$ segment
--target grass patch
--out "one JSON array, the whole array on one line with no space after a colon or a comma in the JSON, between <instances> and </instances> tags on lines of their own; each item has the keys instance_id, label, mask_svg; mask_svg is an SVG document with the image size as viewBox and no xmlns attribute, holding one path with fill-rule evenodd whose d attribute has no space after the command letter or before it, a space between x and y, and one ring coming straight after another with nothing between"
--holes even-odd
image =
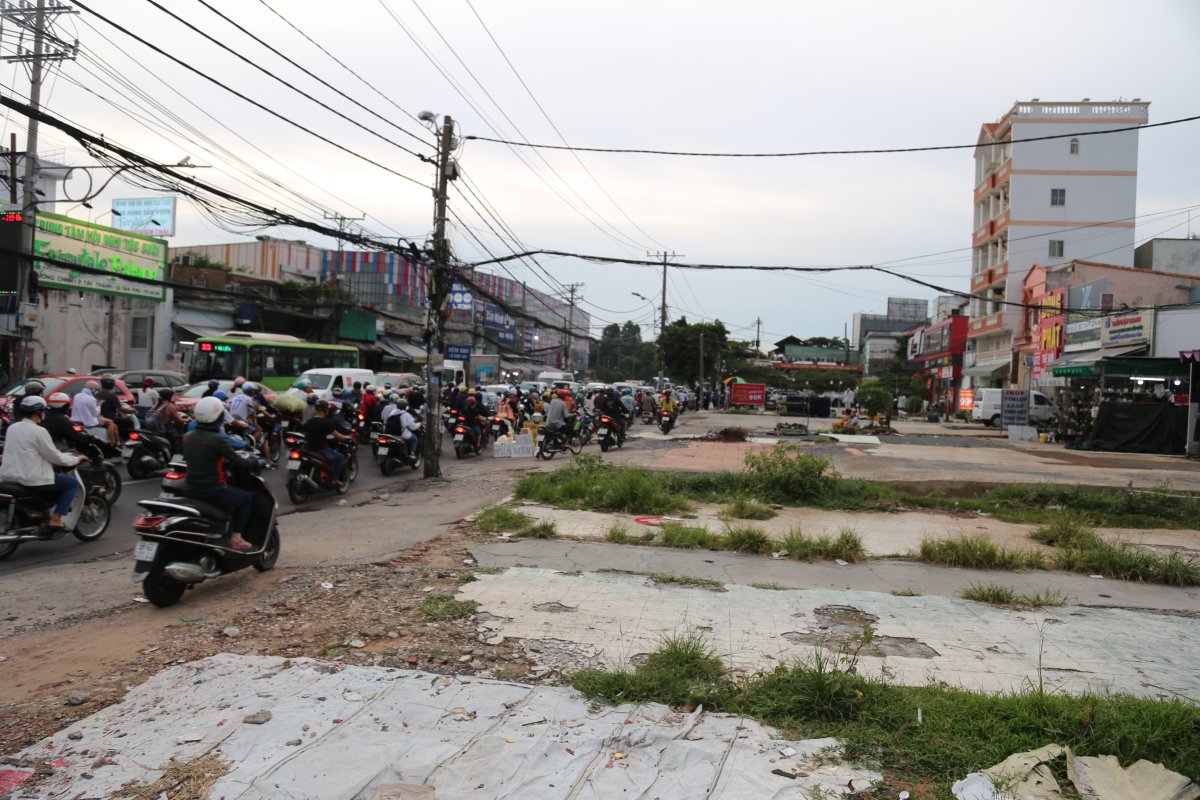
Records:
<instances>
[{"instance_id":1,"label":"grass patch","mask_svg":"<svg viewBox=\"0 0 1200 800\"><path fill-rule=\"evenodd\" d=\"M520 538L552 539L557 537L557 531L554 522L550 521L544 521L539 523L530 524L524 527L515 533L515 537Z\"/></svg>"},{"instance_id":2,"label":"grass patch","mask_svg":"<svg viewBox=\"0 0 1200 800\"><path fill-rule=\"evenodd\" d=\"M481 510L476 516L474 524L477 529L484 532L495 533L518 530L529 524L533 520L530 516L522 512L516 511L505 506L495 505Z\"/></svg>"},{"instance_id":3,"label":"grass patch","mask_svg":"<svg viewBox=\"0 0 1200 800\"><path fill-rule=\"evenodd\" d=\"M922 596L922 593L911 588L906 588L904 589L892 590L890 593L895 596L902 597L915 597Z\"/></svg>"},{"instance_id":4,"label":"grass patch","mask_svg":"<svg viewBox=\"0 0 1200 800\"><path fill-rule=\"evenodd\" d=\"M1191 586L1200 584L1200 566L1192 559L1184 558L1175 552L1165 556L1127 543L1110 543L1101 538L1079 515L1069 511L1060 511L1046 524L1033 531L1029 536L1036 541L1058 548L1054 556L1054 565L1059 569L1125 580L1179 586Z\"/></svg>"},{"instance_id":5,"label":"grass patch","mask_svg":"<svg viewBox=\"0 0 1200 800\"><path fill-rule=\"evenodd\" d=\"M679 576L666 573L652 573L650 576L651 580L660 584L673 584L686 586L705 587L723 587L724 584L720 581L692 576Z\"/></svg>"},{"instance_id":6,"label":"grass patch","mask_svg":"<svg viewBox=\"0 0 1200 800\"><path fill-rule=\"evenodd\" d=\"M781 591L786 590L786 587L778 583L772 582L754 582L749 585L753 588L762 590Z\"/></svg>"},{"instance_id":7,"label":"grass patch","mask_svg":"<svg viewBox=\"0 0 1200 800\"><path fill-rule=\"evenodd\" d=\"M475 600L459 601L449 594L439 593L433 593L424 597L417 608L419 614L426 620L444 620L460 618L474 614L479 606Z\"/></svg>"},{"instance_id":8,"label":"grass patch","mask_svg":"<svg viewBox=\"0 0 1200 800\"><path fill-rule=\"evenodd\" d=\"M724 535L723 546L728 549L736 552L758 554L769 553L773 548L773 542L766 532L755 526L747 526L729 527Z\"/></svg>"},{"instance_id":9,"label":"grass patch","mask_svg":"<svg viewBox=\"0 0 1200 800\"><path fill-rule=\"evenodd\" d=\"M777 516L776 512L767 505L753 500L738 499L723 509L720 513L720 518L727 521L737 519L761 521L770 519Z\"/></svg>"},{"instance_id":10,"label":"grass patch","mask_svg":"<svg viewBox=\"0 0 1200 800\"><path fill-rule=\"evenodd\" d=\"M503 568L497 567L478 567L464 572L458 575L458 584L461 585L475 581L478 575L483 574L489 575L493 574L497 574L503 571Z\"/></svg>"},{"instance_id":11,"label":"grass patch","mask_svg":"<svg viewBox=\"0 0 1200 800\"><path fill-rule=\"evenodd\" d=\"M715 533L702 526L689 526L676 523L671 523L660 526L659 535L655 542L663 546L682 549L708 549L717 550L724 549L724 538L722 534Z\"/></svg>"},{"instance_id":12,"label":"grass patch","mask_svg":"<svg viewBox=\"0 0 1200 800\"><path fill-rule=\"evenodd\" d=\"M607 541L618 544L625 544L631 541L627 526L622 523L614 523L606 532L605 536Z\"/></svg>"},{"instance_id":13,"label":"grass patch","mask_svg":"<svg viewBox=\"0 0 1200 800\"><path fill-rule=\"evenodd\" d=\"M1014 570L1026 568L1045 568L1045 559L1042 554L1025 551L1010 551L983 536L963 536L952 539L924 539L921 544L918 558L922 561L950 566L978 569Z\"/></svg>"},{"instance_id":14,"label":"grass patch","mask_svg":"<svg viewBox=\"0 0 1200 800\"><path fill-rule=\"evenodd\" d=\"M1193 528L1200 513L1200 497L1163 485L1149 490L1130 493L1120 489L1102 490L1069 485L1047 484L1017 484L990 490L971 505L1009 522L1040 523L1056 511L1071 511L1085 515L1092 524L1107 527L1143 528L1148 527Z\"/></svg>"},{"instance_id":15,"label":"grass patch","mask_svg":"<svg viewBox=\"0 0 1200 800\"><path fill-rule=\"evenodd\" d=\"M571 684L588 698L610 702L659 702L688 708L701 704L708 710L748 716L780 729L784 739L820 735L838 737L844 744L844 757L872 764L886 774L885 787L893 791L922 784L930 789L926 797L950 797L950 785L970 772L988 768L1016 752L1028 751L1051 741L1066 745L1079 755L1115 755L1123 765L1142 758L1200 780L1200 707L1186 701L1149 699L1117 694L1071 696L1048 693L1033 685L1022 691L994 694L954 689L938 682L919 687L892 686L858 674L852 653L832 655L819 651L810 659L747 677L729 676L703 636L691 634L664 640L662 647L635 668L610 672L590 670L571 675ZM924 721L916 723L919 708Z\"/></svg>"},{"instance_id":16,"label":"grass patch","mask_svg":"<svg viewBox=\"0 0 1200 800\"><path fill-rule=\"evenodd\" d=\"M834 560L839 559L853 563L863 560L866 554L861 539L853 529L843 527L836 537L825 536L815 537L806 536L798 529L792 529L783 540L782 546L791 558L808 561L817 560Z\"/></svg>"},{"instance_id":17,"label":"grass patch","mask_svg":"<svg viewBox=\"0 0 1200 800\"><path fill-rule=\"evenodd\" d=\"M992 605L1017 609L1033 609L1047 607L1059 607L1066 604L1066 597L1061 591L1049 589L1032 595L1026 594L1017 594L1012 588L995 584L971 585L960 594L964 599L991 604Z\"/></svg>"}]
</instances>

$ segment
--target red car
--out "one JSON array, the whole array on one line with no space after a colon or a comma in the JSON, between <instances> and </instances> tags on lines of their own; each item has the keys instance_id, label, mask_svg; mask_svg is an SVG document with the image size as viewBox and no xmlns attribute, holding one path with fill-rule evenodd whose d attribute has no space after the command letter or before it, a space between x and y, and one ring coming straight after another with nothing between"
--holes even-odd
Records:
<instances>
[{"instance_id":1,"label":"red car","mask_svg":"<svg viewBox=\"0 0 1200 800\"><path fill-rule=\"evenodd\" d=\"M40 375L27 379L41 381L46 386L42 396L47 399L51 394L58 392L66 393L73 399L86 385L90 381L100 382L100 376L87 376L64 374L57 375ZM12 403L24 396L24 382L11 388L5 393L1 402L6 413L11 413ZM115 383L117 396L124 403L131 406L136 405L136 399L126 386L124 382L118 379Z\"/></svg>"},{"instance_id":2,"label":"red car","mask_svg":"<svg viewBox=\"0 0 1200 800\"><path fill-rule=\"evenodd\" d=\"M191 410L208 389L208 382L204 381L185 387L175 396L174 403L179 412L190 414ZM269 405L273 402L276 396L276 392L264 386L259 384L263 400ZM232 392L233 380L220 380L218 390L223 391L229 396Z\"/></svg>"}]
</instances>

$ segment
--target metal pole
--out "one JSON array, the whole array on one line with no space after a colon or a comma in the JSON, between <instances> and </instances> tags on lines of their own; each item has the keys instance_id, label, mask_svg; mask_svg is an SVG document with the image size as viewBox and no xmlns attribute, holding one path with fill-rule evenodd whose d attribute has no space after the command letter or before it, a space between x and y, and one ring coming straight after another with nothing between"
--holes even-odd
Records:
<instances>
[{"instance_id":1,"label":"metal pole","mask_svg":"<svg viewBox=\"0 0 1200 800\"><path fill-rule=\"evenodd\" d=\"M27 255L19 270L16 313L20 312L19 304L25 301L33 267L32 257L35 233L37 160L39 123L36 117L30 116L27 125L26 148L24 169L22 207L24 222L21 251ZM37 0L35 23L33 56L30 66L30 83L29 104L35 111L40 109L40 98L43 76L43 57L45 13L45 0ZM13 365L13 378L17 383L25 378L27 359L27 346L24 331L21 329L20 348L17 361Z\"/></svg>"}]
</instances>

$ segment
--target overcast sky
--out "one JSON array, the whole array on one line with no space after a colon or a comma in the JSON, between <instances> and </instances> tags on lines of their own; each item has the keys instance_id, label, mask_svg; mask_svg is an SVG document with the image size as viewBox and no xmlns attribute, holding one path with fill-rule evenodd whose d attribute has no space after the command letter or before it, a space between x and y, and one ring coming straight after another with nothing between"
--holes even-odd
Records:
<instances>
[{"instance_id":1,"label":"overcast sky","mask_svg":"<svg viewBox=\"0 0 1200 800\"><path fill-rule=\"evenodd\" d=\"M362 84L257 0L206 0L214 7L390 122L432 142L414 116L423 109L454 117L460 134L562 144L559 134L575 146L735 152L902 147L974 143L981 123L1000 118L1016 100L1149 99L1151 123L1200 114L1200 4L1193 0L975 3L814 2L488 2L467 0L265 0L376 88ZM456 156L472 188L526 247L631 258L666 249L688 262L815 265L902 262L907 273L961 290L968 284L973 166L971 150L916 154L727 159L540 151L467 140ZM210 84L84 11L58 26L85 51L52 79L43 98L48 111L167 164L189 155L201 178L269 205L319 219L323 210L358 216L368 233L425 240L433 227L430 191L330 146ZM239 32L197 0L162 0L162 4L242 54L396 144L356 128L206 41L145 0L85 0L89 7L292 120L390 169L429 185L434 170L396 145L432 155L432 150L306 76ZM670 317L722 319L738 338L753 339L753 321L761 316L764 343L789 335L839 335L855 311L881 313L889 295L932 298L932 291L868 273L810 276L671 270L667 295ZM1142 132L1140 138L1137 239L1188 235L1188 213L1158 214L1200 204L1200 122ZM660 301L657 270L542 256L539 263L561 284L580 282L596 331L607 321L650 321L654 312L633 291ZM467 262L490 257L472 235L497 256L519 247L496 236L466 201L482 206L459 180L451 189L453 247ZM173 245L246 240L221 230L185 203ZM224 149L308 200L268 190L265 179L194 134L179 134L180 124L118 82L122 77ZM72 164L88 163L73 142L48 130L42 144ZM7 91L24 97L28 84L20 66L0 70ZM548 279L535 268L514 260L511 273L545 291ZM117 182L94 204L98 216L111 198L141 195ZM270 234L327 244L316 234L284 229ZM25 120L11 117L3 123L2 139L15 129L23 141ZM66 190L77 197L87 187L75 180Z\"/></svg>"}]
</instances>

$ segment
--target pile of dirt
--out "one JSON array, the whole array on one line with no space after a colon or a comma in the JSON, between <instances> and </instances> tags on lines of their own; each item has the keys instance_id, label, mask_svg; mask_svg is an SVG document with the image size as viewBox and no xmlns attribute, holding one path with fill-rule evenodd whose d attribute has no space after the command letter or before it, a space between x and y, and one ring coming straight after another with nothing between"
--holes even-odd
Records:
<instances>
[{"instance_id":1,"label":"pile of dirt","mask_svg":"<svg viewBox=\"0 0 1200 800\"><path fill-rule=\"evenodd\" d=\"M740 427L727 427L721 429L714 434L713 439L716 441L726 443L746 442L750 434L750 430Z\"/></svg>"}]
</instances>

